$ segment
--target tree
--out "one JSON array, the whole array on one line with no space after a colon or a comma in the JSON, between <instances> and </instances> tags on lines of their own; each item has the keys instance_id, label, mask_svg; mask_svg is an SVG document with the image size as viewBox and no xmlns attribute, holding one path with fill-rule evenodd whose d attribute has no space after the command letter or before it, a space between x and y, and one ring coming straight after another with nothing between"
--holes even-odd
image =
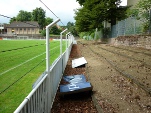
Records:
<instances>
[{"instance_id":1,"label":"tree","mask_svg":"<svg viewBox=\"0 0 151 113\"><path fill-rule=\"evenodd\" d=\"M101 28L102 26L102 22L106 20L107 21L112 24L111 25L111 26L115 25L117 20L121 20L127 17L126 12L126 10L130 7L123 7L119 6L121 2L121 0L86 0L84 1L78 0L81 4L81 1L83 6L82 8L75 11L76 17L75 15L76 24L75 22L76 28L77 30L81 32L94 29L97 28Z\"/></svg>"},{"instance_id":2,"label":"tree","mask_svg":"<svg viewBox=\"0 0 151 113\"><path fill-rule=\"evenodd\" d=\"M56 25L54 26L50 29L50 34L59 35L61 31Z\"/></svg>"},{"instance_id":3,"label":"tree","mask_svg":"<svg viewBox=\"0 0 151 113\"><path fill-rule=\"evenodd\" d=\"M85 0L75 0L79 2L78 3L82 6L85 2Z\"/></svg>"},{"instance_id":4,"label":"tree","mask_svg":"<svg viewBox=\"0 0 151 113\"><path fill-rule=\"evenodd\" d=\"M46 17L45 20L45 26L46 26L53 22L53 19L49 17ZM40 32L42 36L46 36L46 29L42 29L41 31L40 29Z\"/></svg>"},{"instance_id":5,"label":"tree","mask_svg":"<svg viewBox=\"0 0 151 113\"><path fill-rule=\"evenodd\" d=\"M79 32L91 31L90 30L89 24L90 25L91 25L91 21L90 17L91 19L90 11L84 7L81 8L75 11L75 15L77 16L74 17L76 21L75 24L75 29Z\"/></svg>"},{"instance_id":6,"label":"tree","mask_svg":"<svg viewBox=\"0 0 151 113\"><path fill-rule=\"evenodd\" d=\"M16 18L16 21L31 21L31 12L27 12L27 11L20 10Z\"/></svg>"},{"instance_id":7,"label":"tree","mask_svg":"<svg viewBox=\"0 0 151 113\"><path fill-rule=\"evenodd\" d=\"M11 18L9 23L11 23L15 21L16 21L16 17L12 17L14 18Z\"/></svg>"},{"instance_id":8,"label":"tree","mask_svg":"<svg viewBox=\"0 0 151 113\"><path fill-rule=\"evenodd\" d=\"M40 30L40 32L42 36L46 36L46 29L42 30Z\"/></svg>"},{"instance_id":9,"label":"tree","mask_svg":"<svg viewBox=\"0 0 151 113\"><path fill-rule=\"evenodd\" d=\"M74 26L74 23L70 22L67 23L67 28L70 29L70 27Z\"/></svg>"},{"instance_id":10,"label":"tree","mask_svg":"<svg viewBox=\"0 0 151 113\"><path fill-rule=\"evenodd\" d=\"M107 12L107 16L106 19L110 24L111 22L111 26L115 25L117 20L118 21L125 19L126 17L127 19L127 13L126 13L130 6L119 6L121 2L120 0L113 0L110 2L108 2L109 4Z\"/></svg>"},{"instance_id":11,"label":"tree","mask_svg":"<svg viewBox=\"0 0 151 113\"><path fill-rule=\"evenodd\" d=\"M78 36L78 34L75 28L75 27L74 23L70 22L68 22L67 25L68 30L75 36Z\"/></svg>"},{"instance_id":12,"label":"tree","mask_svg":"<svg viewBox=\"0 0 151 113\"><path fill-rule=\"evenodd\" d=\"M41 8L37 8L32 11L32 19L33 21L37 21L40 26L40 29L43 29L45 26L45 11L40 7Z\"/></svg>"},{"instance_id":13,"label":"tree","mask_svg":"<svg viewBox=\"0 0 151 113\"><path fill-rule=\"evenodd\" d=\"M53 19L49 17L46 17L45 22L45 26L46 26L53 22Z\"/></svg>"},{"instance_id":14,"label":"tree","mask_svg":"<svg viewBox=\"0 0 151 113\"><path fill-rule=\"evenodd\" d=\"M145 31L149 30L151 33L151 0L140 0L136 6L134 10L133 8L133 12L137 10L137 13L135 15L137 18L143 22L143 26L144 30Z\"/></svg>"}]
</instances>

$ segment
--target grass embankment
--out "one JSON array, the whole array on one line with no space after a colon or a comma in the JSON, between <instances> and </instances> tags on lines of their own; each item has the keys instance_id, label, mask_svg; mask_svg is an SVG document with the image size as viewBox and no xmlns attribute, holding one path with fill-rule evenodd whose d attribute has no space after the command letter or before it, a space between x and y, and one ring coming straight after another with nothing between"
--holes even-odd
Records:
<instances>
[{"instance_id":1,"label":"grass embankment","mask_svg":"<svg viewBox=\"0 0 151 113\"><path fill-rule=\"evenodd\" d=\"M32 89L33 84L41 74L45 71L46 67L46 63L45 58L46 58L45 51L45 41L43 40L1 40L0 43L0 112L3 113L12 113L18 106L29 93ZM50 62L52 63L60 54L60 42L58 41L53 41L51 42L50 43L50 49L51 47L50 54L51 58ZM63 52L65 49L65 42L63 47Z\"/></svg>"}]
</instances>

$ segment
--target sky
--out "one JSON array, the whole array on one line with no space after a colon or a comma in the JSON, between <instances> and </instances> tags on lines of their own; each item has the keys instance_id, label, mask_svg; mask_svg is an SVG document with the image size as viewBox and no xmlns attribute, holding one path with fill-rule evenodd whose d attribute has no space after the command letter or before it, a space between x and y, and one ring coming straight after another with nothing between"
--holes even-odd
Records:
<instances>
[{"instance_id":1,"label":"sky","mask_svg":"<svg viewBox=\"0 0 151 113\"><path fill-rule=\"evenodd\" d=\"M54 19L55 20L58 16L61 20L62 21L57 24L61 25L63 23L65 26L69 21L71 22L75 22L74 17L74 10L80 8L80 6L76 0L41 0L43 3L47 5L47 7L42 4L39 0L0 0L0 14L3 15L7 16L13 18L11 17L16 17L20 10L22 10L30 12L35 9L40 7L44 10L46 11L46 17L49 17ZM9 23L9 20L11 19L4 17L0 16L0 23ZM127 0L122 0L122 4L120 5L125 5L127 4ZM50 9L54 12L57 17L53 15L51 11L48 10Z\"/></svg>"}]
</instances>

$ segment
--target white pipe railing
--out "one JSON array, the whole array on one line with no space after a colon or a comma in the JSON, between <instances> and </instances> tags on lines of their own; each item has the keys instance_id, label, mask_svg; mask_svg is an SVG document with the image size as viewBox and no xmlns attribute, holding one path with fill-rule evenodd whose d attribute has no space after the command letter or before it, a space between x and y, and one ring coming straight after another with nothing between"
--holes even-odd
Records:
<instances>
[{"instance_id":1,"label":"white pipe railing","mask_svg":"<svg viewBox=\"0 0 151 113\"><path fill-rule=\"evenodd\" d=\"M29 94L23 101L19 106L14 112L15 113L50 113L51 111L51 110L55 96L57 92L58 87L67 63L72 46L72 41L68 47L66 45L66 48L65 52L58 57L50 67L50 57L49 34L49 28L50 28L61 19L58 19L46 27L46 72L45 74L39 82L32 90ZM69 38L66 37L66 43L67 45L67 39L69 43ZM67 33L66 36L69 34L71 33ZM61 46L62 46L62 42L61 43L60 47ZM60 50L62 50L62 47L61 48ZM63 33L62 31L61 34ZM62 38L61 35L60 37ZM62 53L61 51L60 53Z\"/></svg>"},{"instance_id":2,"label":"white pipe railing","mask_svg":"<svg viewBox=\"0 0 151 113\"><path fill-rule=\"evenodd\" d=\"M60 33L60 55L62 55L62 34L68 30L66 29Z\"/></svg>"},{"instance_id":3,"label":"white pipe railing","mask_svg":"<svg viewBox=\"0 0 151 113\"><path fill-rule=\"evenodd\" d=\"M68 36L70 33L69 31L66 35L66 49L68 46Z\"/></svg>"},{"instance_id":4,"label":"white pipe railing","mask_svg":"<svg viewBox=\"0 0 151 113\"><path fill-rule=\"evenodd\" d=\"M49 112L49 108L51 104L50 102L52 101L52 98L50 97L51 93L50 95L51 89L49 87L51 84L52 80L50 76L50 51L49 53L50 49L49 43L50 39L49 36L50 38L49 33L49 29L55 24L59 21L61 20L59 18L47 26L46 27L46 66L47 80L47 86L45 86L49 88L47 88L48 92L48 101L49 99L47 106L48 104L47 108Z\"/></svg>"}]
</instances>

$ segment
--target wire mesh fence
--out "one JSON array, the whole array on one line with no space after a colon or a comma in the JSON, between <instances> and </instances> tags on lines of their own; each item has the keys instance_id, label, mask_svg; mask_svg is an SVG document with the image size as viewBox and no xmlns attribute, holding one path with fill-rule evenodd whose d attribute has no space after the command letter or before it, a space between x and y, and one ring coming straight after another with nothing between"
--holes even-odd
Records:
<instances>
[{"instance_id":1,"label":"wire mesh fence","mask_svg":"<svg viewBox=\"0 0 151 113\"><path fill-rule=\"evenodd\" d=\"M112 28L110 32L110 36L111 38L121 36L131 35L142 34L143 32L143 23L139 20L138 20L134 17L129 17L129 18L119 21L118 21L116 25L112 26Z\"/></svg>"},{"instance_id":2,"label":"wire mesh fence","mask_svg":"<svg viewBox=\"0 0 151 113\"><path fill-rule=\"evenodd\" d=\"M149 20L150 20L148 24L149 27L148 28L145 32L144 29L144 25L143 21L137 19L136 17L132 16L128 18L117 22L117 24L112 26L109 23L109 26L105 28L99 29L98 31L96 30L95 29L94 33L85 33L82 37L83 39L90 40L96 40L102 38L100 39L109 38L114 38L120 36L138 35L145 34L151 34L151 16ZM108 30L106 33L105 30Z\"/></svg>"}]
</instances>

